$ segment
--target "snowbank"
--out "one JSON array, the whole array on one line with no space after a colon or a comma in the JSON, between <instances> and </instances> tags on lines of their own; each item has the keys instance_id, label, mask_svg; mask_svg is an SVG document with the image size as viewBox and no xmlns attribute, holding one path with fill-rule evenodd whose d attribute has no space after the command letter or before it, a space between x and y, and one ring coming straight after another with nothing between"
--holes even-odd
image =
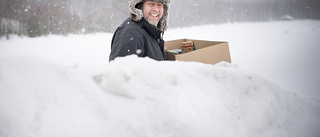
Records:
<instances>
[{"instance_id":1,"label":"snowbank","mask_svg":"<svg viewBox=\"0 0 320 137\"><path fill-rule=\"evenodd\" d=\"M318 53L320 50L320 39L317 37L320 36L320 21L316 20L295 20L291 21L263 22L241 23L232 23L216 25L207 25L190 27L186 28L170 29L166 31L164 36L165 40L169 40L185 38L197 39L215 41L225 41L229 42L232 63L237 65L242 69L255 73L291 92L295 92L307 99L311 98L320 100L320 84L317 82L320 81L320 54ZM12 37L10 40L0 39L0 56L17 56L28 55L52 61L65 66L82 69L85 69L107 64L112 36L112 33L97 33L99 34L61 36L51 35L46 37L28 38Z\"/></svg>"},{"instance_id":2,"label":"snowbank","mask_svg":"<svg viewBox=\"0 0 320 137\"><path fill-rule=\"evenodd\" d=\"M199 136L203 137L222 136L228 137L241 136L245 137L268 136L297 137L303 136L314 137L319 136L319 102L308 102L300 99L294 94L287 92L275 85L254 74L242 70L233 65L223 62L216 65L208 65L192 62L173 62L167 61L159 62L146 58L139 58L135 56L130 56L123 58L119 58L91 76L79 71L45 60L28 56L21 57L0 57L0 137L52 137L82 137L93 136L98 137L109 136L116 137L120 136L133 137L147 136L152 137L158 136L177 137L192 137Z\"/></svg>"}]
</instances>

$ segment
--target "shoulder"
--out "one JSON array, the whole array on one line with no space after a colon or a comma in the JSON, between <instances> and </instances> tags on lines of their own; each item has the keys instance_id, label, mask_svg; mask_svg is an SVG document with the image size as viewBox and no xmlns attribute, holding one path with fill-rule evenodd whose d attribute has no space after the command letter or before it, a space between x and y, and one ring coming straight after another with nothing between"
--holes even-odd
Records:
<instances>
[{"instance_id":1,"label":"shoulder","mask_svg":"<svg viewBox=\"0 0 320 137\"><path fill-rule=\"evenodd\" d=\"M132 20L129 18L128 18L118 27L116 32L123 32L127 33L139 31L142 31L142 28L139 22L136 22Z\"/></svg>"},{"instance_id":2,"label":"shoulder","mask_svg":"<svg viewBox=\"0 0 320 137\"><path fill-rule=\"evenodd\" d=\"M146 37L146 33L145 31L142 27L140 23L141 22L135 22L128 18L119 26L114 34L114 39L115 41L132 42L136 42L138 39L138 41L142 42L145 40L142 40Z\"/></svg>"},{"instance_id":3,"label":"shoulder","mask_svg":"<svg viewBox=\"0 0 320 137\"><path fill-rule=\"evenodd\" d=\"M145 33L143 29L140 24L140 22L136 22L128 18L118 27L113 36L112 44L116 43L120 43L124 44L126 43L131 45L134 44L141 43L139 44L144 43L144 38L146 34Z\"/></svg>"}]
</instances>

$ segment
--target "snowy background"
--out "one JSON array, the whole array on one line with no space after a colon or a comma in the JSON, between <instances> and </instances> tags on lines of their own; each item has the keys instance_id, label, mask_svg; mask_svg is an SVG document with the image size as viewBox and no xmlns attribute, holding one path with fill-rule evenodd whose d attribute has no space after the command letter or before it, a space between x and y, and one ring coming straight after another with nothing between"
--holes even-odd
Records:
<instances>
[{"instance_id":1,"label":"snowy background","mask_svg":"<svg viewBox=\"0 0 320 137\"><path fill-rule=\"evenodd\" d=\"M146 58L139 58L135 56L119 58L112 62L108 63L112 33L101 33L82 35L52 35L33 38L13 36L8 40L4 38L0 39L0 137L7 137L86 137L90 136L101 137L139 137L143 136L154 137L196 137L228 136L254 137L258 136L305 137L320 137L320 60L320 38L320 21L314 20L294 20L290 21L258 22L254 23L228 23L217 25L205 25L193 27L169 29L165 34L165 40L171 40L185 38L229 42L232 64L221 62L215 65L211 65L194 62L165 61L159 62Z\"/></svg>"},{"instance_id":2,"label":"snowy background","mask_svg":"<svg viewBox=\"0 0 320 137\"><path fill-rule=\"evenodd\" d=\"M129 12L128 5L128 0L41 0L0 0L0 37L10 38L11 34L35 37L53 34L61 34L66 35L71 33L76 34L86 34L96 32L105 32L112 33L127 16ZM296 19L311 19L320 20L320 0L172 0L170 4L170 10L169 23L171 28L182 27L187 27L208 24L219 24L233 22L251 22L274 21L283 20L288 15Z\"/></svg>"}]
</instances>

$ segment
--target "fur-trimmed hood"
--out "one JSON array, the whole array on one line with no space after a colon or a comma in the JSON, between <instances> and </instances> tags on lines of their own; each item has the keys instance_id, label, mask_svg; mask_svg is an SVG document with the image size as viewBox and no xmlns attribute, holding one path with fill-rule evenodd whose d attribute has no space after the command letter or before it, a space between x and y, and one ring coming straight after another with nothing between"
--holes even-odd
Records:
<instances>
[{"instance_id":1,"label":"fur-trimmed hood","mask_svg":"<svg viewBox=\"0 0 320 137\"><path fill-rule=\"evenodd\" d=\"M167 29L168 27L168 20L169 16L168 12L169 10L169 6L170 0L148 0L151 1L158 2L163 4L164 6L163 12L163 16L159 21L157 28L163 31ZM143 18L143 14L142 10L137 8L136 6L146 0L129 0L129 4L130 18L131 19L135 21L139 21Z\"/></svg>"}]
</instances>

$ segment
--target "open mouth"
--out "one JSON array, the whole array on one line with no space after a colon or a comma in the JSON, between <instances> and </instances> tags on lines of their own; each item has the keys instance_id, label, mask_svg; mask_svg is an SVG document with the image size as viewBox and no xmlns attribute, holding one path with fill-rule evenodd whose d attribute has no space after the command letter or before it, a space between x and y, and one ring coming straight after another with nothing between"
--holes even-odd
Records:
<instances>
[{"instance_id":1,"label":"open mouth","mask_svg":"<svg viewBox=\"0 0 320 137\"><path fill-rule=\"evenodd\" d=\"M158 17L160 15L158 14L149 14L153 17Z\"/></svg>"}]
</instances>

